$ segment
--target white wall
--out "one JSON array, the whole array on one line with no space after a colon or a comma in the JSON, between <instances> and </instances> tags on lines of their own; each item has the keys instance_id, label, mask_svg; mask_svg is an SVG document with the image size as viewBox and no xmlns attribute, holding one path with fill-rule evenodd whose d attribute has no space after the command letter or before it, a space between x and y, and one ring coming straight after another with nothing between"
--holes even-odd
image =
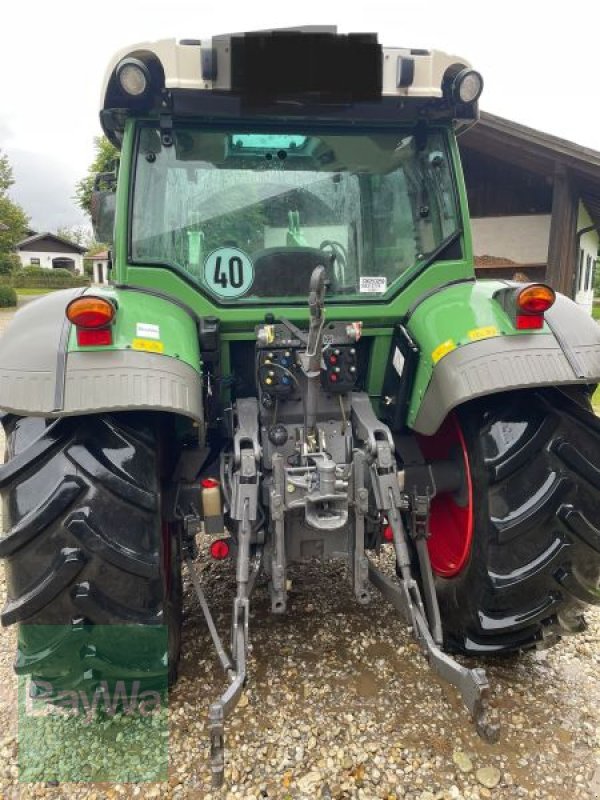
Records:
<instances>
[{"instance_id":1,"label":"white wall","mask_svg":"<svg viewBox=\"0 0 600 800\"><path fill-rule=\"evenodd\" d=\"M479 218L471 218L474 255L479 256L487 255L506 258L518 264L547 264L551 215L525 215Z\"/></svg>"},{"instance_id":2,"label":"white wall","mask_svg":"<svg viewBox=\"0 0 600 800\"><path fill-rule=\"evenodd\" d=\"M93 283L98 284L108 284L108 260L93 260Z\"/></svg>"},{"instance_id":3,"label":"white wall","mask_svg":"<svg viewBox=\"0 0 600 800\"><path fill-rule=\"evenodd\" d=\"M575 301L584 307L591 315L593 300L593 278L597 260L600 241L597 231L593 230L581 236L579 240L579 250L577 256L577 265L575 281ZM577 225L577 230L579 231L591 225L592 221L584 206L580 202Z\"/></svg>"},{"instance_id":4,"label":"white wall","mask_svg":"<svg viewBox=\"0 0 600 800\"><path fill-rule=\"evenodd\" d=\"M524 215L516 216L477 218L472 219L473 243L475 256L487 255L506 258L518 264L547 264L551 215ZM591 313L593 298L593 281L594 267L598 258L600 239L597 232L594 230L580 236L575 281L575 301ZM577 226L578 231L591 225L592 221L584 205L580 202L579 207Z\"/></svg>"},{"instance_id":5,"label":"white wall","mask_svg":"<svg viewBox=\"0 0 600 800\"><path fill-rule=\"evenodd\" d=\"M83 255L75 253L60 253L62 252L51 253L39 251L20 251L19 249L18 254L20 258L22 266L31 266L31 259L39 259L39 266L44 268L53 269L52 262L54 258L69 258L74 260L76 273L83 274Z\"/></svg>"}]
</instances>

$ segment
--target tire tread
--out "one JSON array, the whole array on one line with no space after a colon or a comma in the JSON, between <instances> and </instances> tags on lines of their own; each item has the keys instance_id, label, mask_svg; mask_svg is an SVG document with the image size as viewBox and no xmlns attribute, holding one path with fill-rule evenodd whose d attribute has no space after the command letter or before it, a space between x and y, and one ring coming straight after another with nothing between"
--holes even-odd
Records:
<instances>
[{"instance_id":1,"label":"tire tread","mask_svg":"<svg viewBox=\"0 0 600 800\"><path fill-rule=\"evenodd\" d=\"M18 674L32 674L33 680L56 680L58 688L71 689L110 678L139 678L142 682L163 675L168 661L170 681L176 677L181 618L181 592L168 596L160 507L159 444L151 415L125 414L95 418L65 418L47 424L46 420L5 415L2 421L7 435L8 462L0 467L0 485L5 502L5 536L0 541L0 557L4 556L9 590L6 604L0 615L3 625L18 624L21 630L15 667ZM107 653L100 644L106 625L117 625L131 631L132 641L147 626L169 626L169 651L142 649L144 655L134 664L126 653ZM178 549L174 540L170 546L176 557L170 584L180 585ZM34 632L36 628L47 631L38 647Z\"/></svg>"},{"instance_id":2,"label":"tire tread","mask_svg":"<svg viewBox=\"0 0 600 800\"><path fill-rule=\"evenodd\" d=\"M467 443L472 470L476 524L471 557L465 569L453 579L437 579L446 643L450 650L477 655L507 653L556 643L564 635L571 635L586 629L582 613L585 605L600 605L600 529L595 519L600 509L600 462L593 456L600 453L600 421L594 416L587 393L578 389L570 395L550 388L479 399L459 410L459 418ZM504 516L492 515L490 508L504 510ZM501 433L492 435L493 425Z\"/></svg>"}]
</instances>

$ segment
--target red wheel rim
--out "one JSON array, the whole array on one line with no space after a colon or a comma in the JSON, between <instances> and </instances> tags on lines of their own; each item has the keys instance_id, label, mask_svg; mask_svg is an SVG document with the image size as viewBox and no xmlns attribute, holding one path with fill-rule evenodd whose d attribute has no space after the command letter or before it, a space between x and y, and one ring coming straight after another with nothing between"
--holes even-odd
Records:
<instances>
[{"instance_id":1,"label":"red wheel rim","mask_svg":"<svg viewBox=\"0 0 600 800\"><path fill-rule=\"evenodd\" d=\"M433 437L419 436L419 443L426 460L447 459L460 453L464 467L467 493L466 503L459 505L455 494L445 493L437 496L432 500L430 518L430 536L428 540L428 547L432 568L436 575L447 578L456 576L465 568L470 555L473 532L473 503L471 474L465 440L456 416L452 413Z\"/></svg>"}]
</instances>

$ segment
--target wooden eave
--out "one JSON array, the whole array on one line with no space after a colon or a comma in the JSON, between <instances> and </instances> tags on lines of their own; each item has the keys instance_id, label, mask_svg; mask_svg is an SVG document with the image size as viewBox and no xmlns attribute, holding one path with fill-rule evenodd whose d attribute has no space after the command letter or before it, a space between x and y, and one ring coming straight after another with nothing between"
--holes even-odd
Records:
<instances>
[{"instance_id":1,"label":"wooden eave","mask_svg":"<svg viewBox=\"0 0 600 800\"><path fill-rule=\"evenodd\" d=\"M600 231L600 152L573 143L482 111L480 120L459 135L460 146L496 159L514 164L524 170L544 176L550 181L554 180L557 169L568 170L571 179L598 230Z\"/></svg>"}]
</instances>

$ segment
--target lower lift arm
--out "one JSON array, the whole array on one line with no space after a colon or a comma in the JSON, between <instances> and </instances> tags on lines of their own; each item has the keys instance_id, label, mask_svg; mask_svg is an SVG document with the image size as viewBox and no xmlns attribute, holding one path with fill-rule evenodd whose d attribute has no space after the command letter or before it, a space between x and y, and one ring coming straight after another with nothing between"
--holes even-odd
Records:
<instances>
[{"instance_id":1,"label":"lower lift arm","mask_svg":"<svg viewBox=\"0 0 600 800\"><path fill-rule=\"evenodd\" d=\"M378 441L376 457L371 467L371 476L379 510L385 514L392 529L398 575L397 581L390 579L369 562L369 577L371 582L394 607L402 613L427 657L432 668L445 680L458 689L481 737L488 742L498 741L499 728L490 722L488 711L489 685L484 669L478 668L470 669L460 664L441 649L443 642L442 627L437 597L427 544L430 495L407 495L400 491L400 482L388 441ZM427 613L425 611L419 586L412 574L408 537L403 519L403 513L412 522L410 532L418 558L421 580Z\"/></svg>"},{"instance_id":2,"label":"lower lift arm","mask_svg":"<svg viewBox=\"0 0 600 800\"><path fill-rule=\"evenodd\" d=\"M233 606L231 637L231 656L227 652L220 638L192 561L188 554L186 563L220 661L231 683L218 700L209 706L209 727L212 782L215 788L222 786L224 775L224 720L232 713L240 699L246 680L249 643L249 602L259 573L262 567L262 545L257 545L253 557L251 551L253 528L258 516L259 475L258 412L256 399L251 398L237 401L238 428L234 438L234 465L232 483L230 517L237 527L236 595Z\"/></svg>"}]
</instances>

